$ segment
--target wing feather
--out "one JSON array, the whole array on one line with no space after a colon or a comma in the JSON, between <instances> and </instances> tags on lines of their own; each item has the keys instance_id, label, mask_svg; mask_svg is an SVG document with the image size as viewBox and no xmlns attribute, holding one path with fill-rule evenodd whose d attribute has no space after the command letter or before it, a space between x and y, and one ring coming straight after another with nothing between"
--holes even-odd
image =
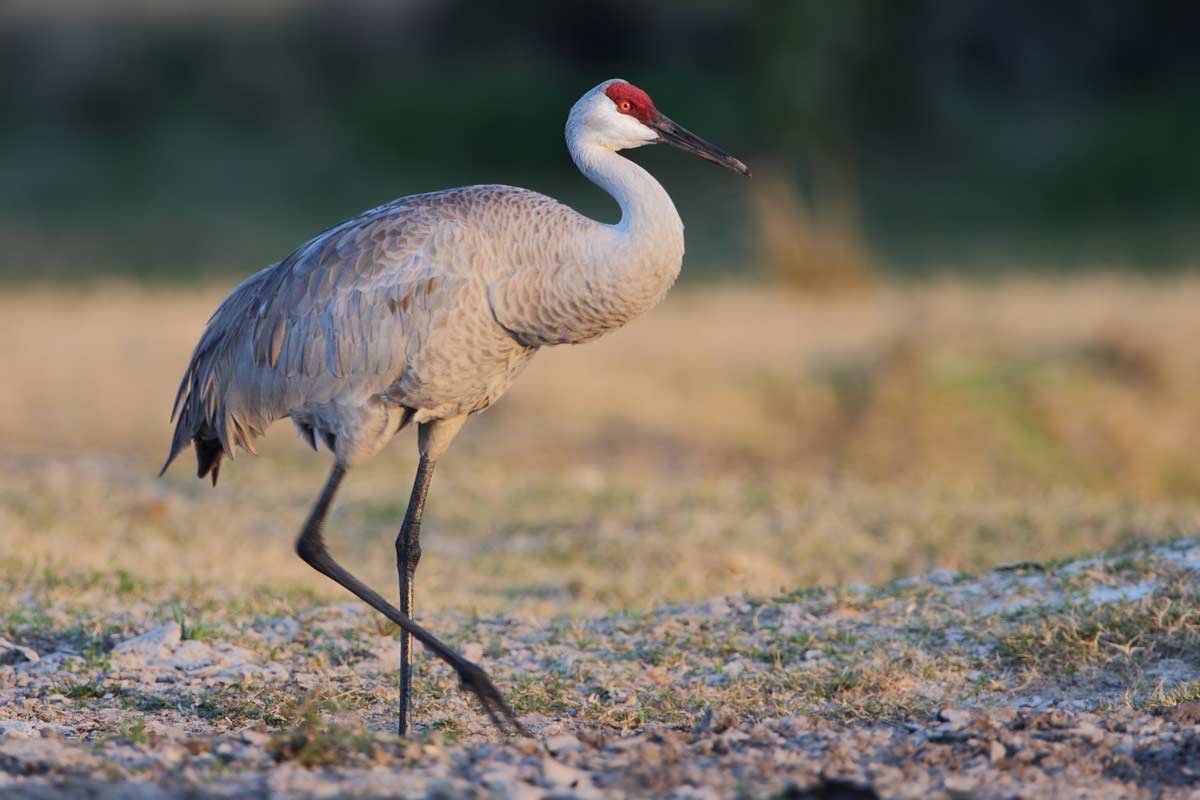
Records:
<instances>
[{"instance_id":1,"label":"wing feather","mask_svg":"<svg viewBox=\"0 0 1200 800\"><path fill-rule=\"evenodd\" d=\"M428 279L431 262L424 254L440 222L426 219L424 207L409 197L338 225L302 246L284 260L248 278L226 298L211 317L181 381L171 417L179 420L163 472L190 440L216 440L223 454L233 457L236 447L252 450L254 440L272 422L312 402L326 402L345 390L365 397L382 391L397 378L405 354L407 301L417 283Z\"/></svg>"}]
</instances>

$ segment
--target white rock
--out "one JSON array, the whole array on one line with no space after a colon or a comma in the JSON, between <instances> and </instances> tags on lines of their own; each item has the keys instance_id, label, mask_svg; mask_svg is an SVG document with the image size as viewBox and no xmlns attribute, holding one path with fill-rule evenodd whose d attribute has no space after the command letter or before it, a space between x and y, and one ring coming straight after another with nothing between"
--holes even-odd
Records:
<instances>
[{"instance_id":1,"label":"white rock","mask_svg":"<svg viewBox=\"0 0 1200 800\"><path fill-rule=\"evenodd\" d=\"M177 669L186 671L206 667L212 663L214 655L212 647L204 642L195 640L187 640L179 643L173 650L171 664Z\"/></svg>"},{"instance_id":2,"label":"white rock","mask_svg":"<svg viewBox=\"0 0 1200 800\"><path fill-rule=\"evenodd\" d=\"M960 775L950 775L945 778L943 782L943 788L951 798L968 798L976 796L976 791L978 787L978 781L970 776Z\"/></svg>"},{"instance_id":3,"label":"white rock","mask_svg":"<svg viewBox=\"0 0 1200 800\"><path fill-rule=\"evenodd\" d=\"M170 654L180 642L182 637L181 625L177 622L172 622L120 643L114 647L112 652L115 659L129 660L133 661L156 657L164 657Z\"/></svg>"},{"instance_id":4,"label":"white rock","mask_svg":"<svg viewBox=\"0 0 1200 800\"><path fill-rule=\"evenodd\" d=\"M518 779L518 769L516 765L510 764L496 764L489 767L480 775L479 782L493 794L499 797L506 797L510 786L516 783Z\"/></svg>"},{"instance_id":5,"label":"white rock","mask_svg":"<svg viewBox=\"0 0 1200 800\"><path fill-rule=\"evenodd\" d=\"M40 732L37 726L32 722L21 720L0 720L0 734L6 737L23 738L32 738L40 736Z\"/></svg>"},{"instance_id":6,"label":"white rock","mask_svg":"<svg viewBox=\"0 0 1200 800\"><path fill-rule=\"evenodd\" d=\"M583 747L582 743L576 736L568 734L560 734L562 735L551 736L545 740L545 746L551 753L556 754L582 751Z\"/></svg>"},{"instance_id":7,"label":"white rock","mask_svg":"<svg viewBox=\"0 0 1200 800\"><path fill-rule=\"evenodd\" d=\"M273 796L299 796L323 798L340 796L342 791L335 780L330 779L323 771L306 769L298 764L287 763L271 771L266 782L267 792Z\"/></svg>"},{"instance_id":8,"label":"white rock","mask_svg":"<svg viewBox=\"0 0 1200 800\"><path fill-rule=\"evenodd\" d=\"M545 757L542 763L542 774L544 782L551 788L567 788L572 790L578 795L590 789L594 789L588 773L562 763L550 757Z\"/></svg>"},{"instance_id":9,"label":"white rock","mask_svg":"<svg viewBox=\"0 0 1200 800\"><path fill-rule=\"evenodd\" d=\"M273 643L280 644L292 641L300 634L301 628L298 621L288 616L270 621L263 626L262 634L264 638Z\"/></svg>"},{"instance_id":10,"label":"white rock","mask_svg":"<svg viewBox=\"0 0 1200 800\"><path fill-rule=\"evenodd\" d=\"M1076 727L1076 732L1085 740L1092 744L1096 744L1102 741L1105 737L1105 731L1093 722L1089 720L1083 720L1078 723Z\"/></svg>"},{"instance_id":11,"label":"white rock","mask_svg":"<svg viewBox=\"0 0 1200 800\"><path fill-rule=\"evenodd\" d=\"M509 786L506 790L508 800L541 800L549 795L545 789L523 782L518 782Z\"/></svg>"},{"instance_id":12,"label":"white rock","mask_svg":"<svg viewBox=\"0 0 1200 800\"><path fill-rule=\"evenodd\" d=\"M714 788L706 786L702 787L685 785L674 788L667 797L671 800L719 800L720 795Z\"/></svg>"},{"instance_id":13,"label":"white rock","mask_svg":"<svg viewBox=\"0 0 1200 800\"><path fill-rule=\"evenodd\" d=\"M946 707L938 711L938 718L942 721L946 723L946 727L953 731L959 730L967 726L971 721L971 713L969 710L960 708Z\"/></svg>"},{"instance_id":14,"label":"white rock","mask_svg":"<svg viewBox=\"0 0 1200 800\"><path fill-rule=\"evenodd\" d=\"M100 760L89 750L51 739L33 739L26 737L0 737L0 760L4 760L8 769L18 774L25 772L36 774L61 770L75 772L99 768Z\"/></svg>"},{"instance_id":15,"label":"white rock","mask_svg":"<svg viewBox=\"0 0 1200 800\"><path fill-rule=\"evenodd\" d=\"M27 675L45 675L59 672L67 660L76 657L73 653L58 652L49 654L36 660L15 665L14 669ZM77 680L77 676L69 674L62 676L64 680Z\"/></svg>"},{"instance_id":16,"label":"white rock","mask_svg":"<svg viewBox=\"0 0 1200 800\"><path fill-rule=\"evenodd\" d=\"M700 607L704 613L711 617L719 619L730 615L733 611L730 603L727 597L722 596L711 599L705 604Z\"/></svg>"},{"instance_id":17,"label":"white rock","mask_svg":"<svg viewBox=\"0 0 1200 800\"><path fill-rule=\"evenodd\" d=\"M35 662L39 660L39 654L32 649L24 646L18 645L5 639L0 638L0 665L6 665L21 664L29 662Z\"/></svg>"}]
</instances>

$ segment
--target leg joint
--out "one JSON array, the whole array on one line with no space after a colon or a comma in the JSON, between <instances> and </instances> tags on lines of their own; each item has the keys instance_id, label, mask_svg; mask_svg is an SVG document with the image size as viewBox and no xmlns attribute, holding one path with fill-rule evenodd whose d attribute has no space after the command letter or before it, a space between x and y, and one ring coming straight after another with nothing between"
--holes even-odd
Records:
<instances>
[{"instance_id":1,"label":"leg joint","mask_svg":"<svg viewBox=\"0 0 1200 800\"><path fill-rule=\"evenodd\" d=\"M326 558L328 554L325 545L319 535L313 535L312 531L304 530L295 542L295 550L298 556L307 563L314 566Z\"/></svg>"}]
</instances>

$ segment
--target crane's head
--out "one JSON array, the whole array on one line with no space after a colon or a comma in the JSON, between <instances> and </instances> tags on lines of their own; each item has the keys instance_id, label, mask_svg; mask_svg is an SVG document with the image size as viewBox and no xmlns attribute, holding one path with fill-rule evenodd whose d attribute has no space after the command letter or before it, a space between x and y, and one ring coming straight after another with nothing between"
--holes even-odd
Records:
<instances>
[{"instance_id":1,"label":"crane's head","mask_svg":"<svg viewBox=\"0 0 1200 800\"><path fill-rule=\"evenodd\" d=\"M567 124L568 138L614 150L629 149L657 143L665 143L745 175L750 175L750 171L742 162L675 123L657 110L649 95L641 89L621 79L612 79L602 83L583 96L572 109Z\"/></svg>"}]
</instances>

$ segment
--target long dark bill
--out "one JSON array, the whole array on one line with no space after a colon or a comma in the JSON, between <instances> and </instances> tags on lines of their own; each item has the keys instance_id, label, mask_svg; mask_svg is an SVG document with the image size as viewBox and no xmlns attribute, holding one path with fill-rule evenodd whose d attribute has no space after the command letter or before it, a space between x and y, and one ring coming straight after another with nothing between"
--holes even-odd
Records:
<instances>
[{"instance_id":1,"label":"long dark bill","mask_svg":"<svg viewBox=\"0 0 1200 800\"><path fill-rule=\"evenodd\" d=\"M660 141L747 176L751 174L749 168L741 161L702 139L663 115L659 113L655 118L645 124L659 134Z\"/></svg>"}]
</instances>

